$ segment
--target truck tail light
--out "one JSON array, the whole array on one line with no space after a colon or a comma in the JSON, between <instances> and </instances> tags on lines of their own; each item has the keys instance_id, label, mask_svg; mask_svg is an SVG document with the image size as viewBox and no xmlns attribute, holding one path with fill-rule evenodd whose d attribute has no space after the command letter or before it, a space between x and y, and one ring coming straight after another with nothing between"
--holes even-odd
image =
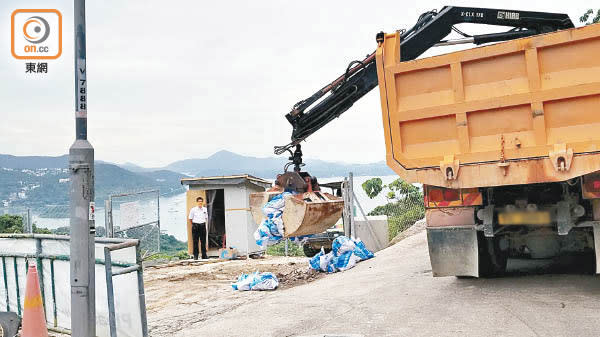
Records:
<instances>
[{"instance_id":1,"label":"truck tail light","mask_svg":"<svg viewBox=\"0 0 600 337\"><path fill-rule=\"evenodd\" d=\"M428 189L426 197L427 197L428 201L433 202L439 202L443 201L443 192L441 189L431 188L429 189Z\"/></svg>"},{"instance_id":2,"label":"truck tail light","mask_svg":"<svg viewBox=\"0 0 600 337\"><path fill-rule=\"evenodd\" d=\"M460 190L451 189L447 189L443 191L444 199L446 201L453 201L460 200Z\"/></svg>"},{"instance_id":3,"label":"truck tail light","mask_svg":"<svg viewBox=\"0 0 600 337\"><path fill-rule=\"evenodd\" d=\"M587 199L595 199L600 198L600 172L590 174L583 176L583 185L582 187L583 197Z\"/></svg>"},{"instance_id":4,"label":"truck tail light","mask_svg":"<svg viewBox=\"0 0 600 337\"><path fill-rule=\"evenodd\" d=\"M426 207L434 208L443 207L470 206L482 204L482 195L477 188L463 189L455 189L433 186L424 186L425 194L425 203Z\"/></svg>"},{"instance_id":5,"label":"truck tail light","mask_svg":"<svg viewBox=\"0 0 600 337\"><path fill-rule=\"evenodd\" d=\"M429 201L432 202L455 201L460 200L460 190L455 189L451 189L439 187L435 187L429 186L428 191Z\"/></svg>"}]
</instances>

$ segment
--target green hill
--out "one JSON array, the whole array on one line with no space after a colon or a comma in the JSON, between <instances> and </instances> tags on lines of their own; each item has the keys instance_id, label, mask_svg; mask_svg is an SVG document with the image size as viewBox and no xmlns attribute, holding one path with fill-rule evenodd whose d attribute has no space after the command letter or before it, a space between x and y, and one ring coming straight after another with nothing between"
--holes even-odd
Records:
<instances>
[{"instance_id":1,"label":"green hill","mask_svg":"<svg viewBox=\"0 0 600 337\"><path fill-rule=\"evenodd\" d=\"M0 208L6 204L10 207L21 207L38 208L50 205L68 205L69 201L68 189L70 184L68 168L47 168L25 169L0 168ZM109 195L113 194L152 189L159 189L162 195L178 193L183 191L180 181L185 175L164 170L151 172L134 173L113 164L95 163L95 200L97 204L102 205Z\"/></svg>"}]
</instances>

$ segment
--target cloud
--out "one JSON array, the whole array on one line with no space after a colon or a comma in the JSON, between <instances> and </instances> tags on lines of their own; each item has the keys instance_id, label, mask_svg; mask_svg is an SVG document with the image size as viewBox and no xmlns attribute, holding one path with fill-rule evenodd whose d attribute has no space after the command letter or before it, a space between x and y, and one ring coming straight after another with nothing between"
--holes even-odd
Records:
<instances>
[{"instance_id":1,"label":"cloud","mask_svg":"<svg viewBox=\"0 0 600 337\"><path fill-rule=\"evenodd\" d=\"M87 1L89 136L99 159L118 162L133 162L149 166L160 166L175 160L208 155L222 149L262 157L271 155L273 146L287 143L292 131L284 116L296 102L309 96L343 72L350 61L361 58L375 49L375 33L383 30L389 32L412 25L420 13L440 6L440 2L424 0L418 3L392 2L377 7L363 2L333 1L284 2L280 1L229 1L225 2L136 0L130 1ZM73 86L72 1L27 2L31 6L59 8L64 16L64 54L59 60L49 62L49 74L45 76L29 76L24 73L24 61L16 60L7 53L0 53L2 119L0 153L25 154L65 154L74 138ZM374 90L350 110L310 138L302 148L307 157L350 162L368 162L384 160L385 151L378 90ZM568 9L574 21L589 5L584 1L573 1L567 6L540 1L524 2L488 1L481 7L497 7L560 12ZM10 28L10 12L22 5L22 1L10 0L0 4L0 27L7 33ZM5 51L10 49L9 33L0 34L0 47ZM480 28L464 29L479 34Z\"/></svg>"}]
</instances>

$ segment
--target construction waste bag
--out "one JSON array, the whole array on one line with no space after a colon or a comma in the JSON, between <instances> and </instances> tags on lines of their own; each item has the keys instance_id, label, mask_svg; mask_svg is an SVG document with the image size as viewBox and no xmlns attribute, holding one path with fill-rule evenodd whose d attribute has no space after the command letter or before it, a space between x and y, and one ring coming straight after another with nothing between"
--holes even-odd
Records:
<instances>
[{"instance_id":1,"label":"construction waste bag","mask_svg":"<svg viewBox=\"0 0 600 337\"><path fill-rule=\"evenodd\" d=\"M309 264L312 269L319 271L330 273L347 270L355 266L357 262L375 257L373 253L367 249L363 242L359 239L351 239L345 236L339 236L332 242L332 251L326 254L325 255L323 247L320 252L311 259Z\"/></svg>"},{"instance_id":2,"label":"construction waste bag","mask_svg":"<svg viewBox=\"0 0 600 337\"><path fill-rule=\"evenodd\" d=\"M293 194L288 192L284 192L277 195L264 205L262 209L263 213L266 217L258 227L254 234L254 237L258 246L271 245L277 244L283 239L284 231L284 226L282 216L285 205L285 197Z\"/></svg>"},{"instance_id":3,"label":"construction waste bag","mask_svg":"<svg viewBox=\"0 0 600 337\"><path fill-rule=\"evenodd\" d=\"M259 273L258 271L252 274L243 274L238 277L237 281L231 285L234 290L246 291L251 290L273 290L277 288L279 283L278 279L273 273L267 272Z\"/></svg>"},{"instance_id":4,"label":"construction waste bag","mask_svg":"<svg viewBox=\"0 0 600 337\"><path fill-rule=\"evenodd\" d=\"M284 230L283 225L282 215L285 204L285 195L292 195L288 192L284 192L278 195L277 195L263 206L263 213L266 217L258 227L254 234L257 245L262 246L275 244L279 242L283 239Z\"/></svg>"}]
</instances>

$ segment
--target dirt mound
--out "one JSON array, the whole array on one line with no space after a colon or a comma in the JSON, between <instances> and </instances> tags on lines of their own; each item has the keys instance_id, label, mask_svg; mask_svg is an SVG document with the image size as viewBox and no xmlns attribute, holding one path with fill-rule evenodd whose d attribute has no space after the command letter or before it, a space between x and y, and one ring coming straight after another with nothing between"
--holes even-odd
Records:
<instances>
[{"instance_id":1,"label":"dirt mound","mask_svg":"<svg viewBox=\"0 0 600 337\"><path fill-rule=\"evenodd\" d=\"M313 281L325 275L324 273L321 273L312 269L307 268L303 269L297 269L287 272L279 273L275 273L278 278L280 282L280 288L288 288L299 285L308 283Z\"/></svg>"}]
</instances>

